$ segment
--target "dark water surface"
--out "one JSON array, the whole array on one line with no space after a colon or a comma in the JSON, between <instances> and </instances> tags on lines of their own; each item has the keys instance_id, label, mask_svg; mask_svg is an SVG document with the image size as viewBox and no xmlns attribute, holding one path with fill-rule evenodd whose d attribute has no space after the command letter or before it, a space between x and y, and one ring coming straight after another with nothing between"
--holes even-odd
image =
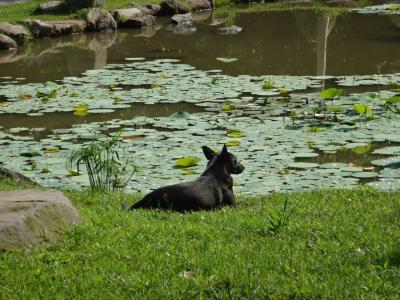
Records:
<instances>
[{"instance_id":1,"label":"dark water surface","mask_svg":"<svg viewBox=\"0 0 400 300\"><path fill-rule=\"evenodd\" d=\"M210 13L193 16L198 30L194 34L188 35L173 34L168 28L169 19L158 19L156 27L142 30L120 30L116 33L85 34L38 40L26 47L15 52L0 52L0 76L26 77L29 82L39 82L60 79L66 76L76 76L89 69L100 68L109 63L122 63L126 57L144 57L148 59L163 58L177 58L184 62L203 70L221 69L227 74L245 74L256 75L267 74L302 75L344 75L396 73L400 71L400 16L387 16L350 14L334 17L308 11L273 12L236 15L235 24L243 28L243 32L236 35L220 35L215 32L216 27L209 24L222 19ZM216 57L235 57L239 60L228 64L217 61Z\"/></svg>"}]
</instances>

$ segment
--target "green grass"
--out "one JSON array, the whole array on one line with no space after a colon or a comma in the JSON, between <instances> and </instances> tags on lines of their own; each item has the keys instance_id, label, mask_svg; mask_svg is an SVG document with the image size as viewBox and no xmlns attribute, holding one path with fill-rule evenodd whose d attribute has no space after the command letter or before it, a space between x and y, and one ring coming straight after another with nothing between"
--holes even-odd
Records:
<instances>
[{"instance_id":1,"label":"green grass","mask_svg":"<svg viewBox=\"0 0 400 300\"><path fill-rule=\"evenodd\" d=\"M42 13L37 10L40 4L50 1L48 0L29 0L29 2L12 5L4 6L0 6L0 21L8 22L13 23L17 23L22 20L27 19L54 20L64 20L68 19L79 18L81 15L79 11L62 11L47 13ZM108 10L127 7L131 4L136 2L139 3L158 3L158 0L134 1L136 0L107 0L104 6L104 8Z\"/></svg>"},{"instance_id":2,"label":"green grass","mask_svg":"<svg viewBox=\"0 0 400 300\"><path fill-rule=\"evenodd\" d=\"M240 197L238 208L228 208L216 211L181 214L171 212L143 211L126 212L120 209L120 201L134 202L138 197L118 194L98 194L91 200L89 194L78 192L66 192L80 211L85 222L66 234L63 240L45 251L0 253L0 299L188 299L192 298L223 299L233 298L262 299L309 298L320 299L398 299L400 295L400 247L400 191L389 193L378 192L366 189L353 189L270 195L266 197ZM288 224L275 233L270 232L270 209L281 210L287 199L289 212ZM9 190L17 187L4 182L0 188Z\"/></svg>"}]
</instances>

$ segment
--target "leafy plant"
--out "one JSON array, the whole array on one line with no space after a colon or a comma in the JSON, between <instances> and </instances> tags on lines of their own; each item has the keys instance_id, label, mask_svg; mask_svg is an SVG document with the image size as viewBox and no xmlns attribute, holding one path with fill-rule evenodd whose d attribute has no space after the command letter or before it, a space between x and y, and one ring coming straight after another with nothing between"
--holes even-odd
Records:
<instances>
[{"instance_id":1,"label":"leafy plant","mask_svg":"<svg viewBox=\"0 0 400 300\"><path fill-rule=\"evenodd\" d=\"M360 117L372 118L373 114L372 112L372 108L370 106L360 103L353 105L353 109L356 113L360 115Z\"/></svg>"},{"instance_id":2,"label":"leafy plant","mask_svg":"<svg viewBox=\"0 0 400 300\"><path fill-rule=\"evenodd\" d=\"M385 99L385 108L387 111L391 111L396 113L400 113L400 107L398 106L400 103L400 95L398 95Z\"/></svg>"},{"instance_id":3,"label":"leafy plant","mask_svg":"<svg viewBox=\"0 0 400 300\"><path fill-rule=\"evenodd\" d=\"M262 87L264 90L273 89L274 87L274 83L270 81L265 81L262 86Z\"/></svg>"},{"instance_id":4,"label":"leafy plant","mask_svg":"<svg viewBox=\"0 0 400 300\"><path fill-rule=\"evenodd\" d=\"M330 88L322 91L319 96L321 97L319 98L326 100L328 99L332 99L341 95L343 91L342 89Z\"/></svg>"},{"instance_id":5,"label":"leafy plant","mask_svg":"<svg viewBox=\"0 0 400 300\"><path fill-rule=\"evenodd\" d=\"M184 157L179 159L175 162L175 166L179 168L186 168L197 165L197 163L201 161L201 159L197 157Z\"/></svg>"},{"instance_id":6,"label":"leafy plant","mask_svg":"<svg viewBox=\"0 0 400 300\"><path fill-rule=\"evenodd\" d=\"M268 231L272 234L276 234L281 231L283 227L285 227L288 223L291 212L288 212L288 198L286 198L283 205L283 208L279 210L272 207L267 208L268 222Z\"/></svg>"},{"instance_id":7,"label":"leafy plant","mask_svg":"<svg viewBox=\"0 0 400 300\"><path fill-rule=\"evenodd\" d=\"M99 190L102 191L110 191L123 190L133 175L138 169L128 157L125 161L120 162L120 155L117 149L121 132L104 141L94 141L88 145L80 147L72 152L68 159L69 168L75 167L77 172L79 173L81 164L85 165L89 178L90 187L91 191Z\"/></svg>"}]
</instances>

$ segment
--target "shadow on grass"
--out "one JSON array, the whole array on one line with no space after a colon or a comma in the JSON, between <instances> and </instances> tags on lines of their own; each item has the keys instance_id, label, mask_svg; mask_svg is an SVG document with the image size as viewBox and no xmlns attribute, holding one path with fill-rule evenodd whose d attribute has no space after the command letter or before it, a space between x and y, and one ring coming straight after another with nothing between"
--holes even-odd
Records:
<instances>
[{"instance_id":1,"label":"shadow on grass","mask_svg":"<svg viewBox=\"0 0 400 300\"><path fill-rule=\"evenodd\" d=\"M377 265L391 267L399 267L400 265L400 249L396 249L388 253L388 255L386 255L377 260Z\"/></svg>"}]
</instances>

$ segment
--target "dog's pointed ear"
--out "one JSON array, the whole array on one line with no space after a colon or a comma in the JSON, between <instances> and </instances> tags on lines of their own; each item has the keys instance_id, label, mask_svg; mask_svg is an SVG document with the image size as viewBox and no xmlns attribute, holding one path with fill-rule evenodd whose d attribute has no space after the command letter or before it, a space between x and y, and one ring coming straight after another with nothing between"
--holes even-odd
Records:
<instances>
[{"instance_id":1,"label":"dog's pointed ear","mask_svg":"<svg viewBox=\"0 0 400 300\"><path fill-rule=\"evenodd\" d=\"M221 154L224 155L228 154L228 152L226 144L225 143L222 149Z\"/></svg>"},{"instance_id":2,"label":"dog's pointed ear","mask_svg":"<svg viewBox=\"0 0 400 300\"><path fill-rule=\"evenodd\" d=\"M202 146L202 149L204 154L207 159L207 160L211 160L212 157L216 154L213 150L206 146Z\"/></svg>"}]
</instances>

